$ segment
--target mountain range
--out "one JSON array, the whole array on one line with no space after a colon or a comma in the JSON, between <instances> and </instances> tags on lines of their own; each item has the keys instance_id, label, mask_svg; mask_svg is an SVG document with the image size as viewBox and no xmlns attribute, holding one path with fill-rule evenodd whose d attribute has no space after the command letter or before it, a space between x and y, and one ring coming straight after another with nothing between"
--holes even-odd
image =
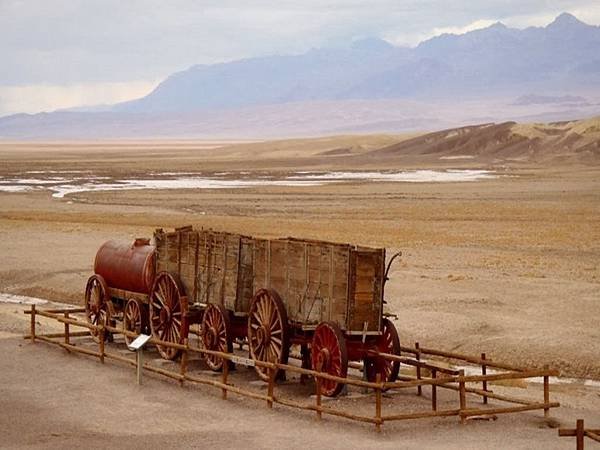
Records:
<instances>
[{"instance_id":1,"label":"mountain range","mask_svg":"<svg viewBox=\"0 0 600 450\"><path fill-rule=\"evenodd\" d=\"M564 12L545 28L532 27L522 30L509 28L500 23L461 35L445 34L423 42L415 48L395 47L380 39L370 38L353 43L348 49L316 49L298 56L275 56L248 59L210 66L198 65L170 76L144 98L116 106L115 110L144 112L184 111L318 100L378 99L403 98L459 98L489 95L491 89L501 95L525 94L529 92L549 92L600 87L600 27L588 25Z\"/></svg>"},{"instance_id":2,"label":"mountain range","mask_svg":"<svg viewBox=\"0 0 600 450\"><path fill-rule=\"evenodd\" d=\"M512 120L561 120L596 115L600 110L600 27L586 24L564 12L546 27L510 28L500 23L460 35L444 34L425 41L413 48L397 47L377 38L359 40L343 48L314 49L299 55L276 55L209 65L198 65L169 76L145 97L106 108L102 111L64 111L31 115L23 114L0 118L0 138L195 137L252 137L382 131L395 132L411 130L438 129L470 123Z\"/></svg>"}]
</instances>

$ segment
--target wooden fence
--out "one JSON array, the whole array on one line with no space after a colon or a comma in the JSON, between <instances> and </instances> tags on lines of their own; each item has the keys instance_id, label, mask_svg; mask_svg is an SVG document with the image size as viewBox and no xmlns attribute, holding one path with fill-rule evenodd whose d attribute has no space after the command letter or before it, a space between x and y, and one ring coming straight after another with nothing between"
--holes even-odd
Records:
<instances>
[{"instance_id":1,"label":"wooden fence","mask_svg":"<svg viewBox=\"0 0 600 450\"><path fill-rule=\"evenodd\" d=\"M576 450L584 450L584 438L587 437L597 442L600 442L600 429L585 429L583 419L578 419L576 422L576 429L570 429L560 428L558 431L558 435L561 437L576 437Z\"/></svg>"},{"instance_id":2,"label":"wooden fence","mask_svg":"<svg viewBox=\"0 0 600 450\"><path fill-rule=\"evenodd\" d=\"M401 375L396 382L382 382L378 376L374 383L350 376L344 378L287 364L275 364L238 356L231 353L223 353L189 345L187 339L181 344L162 341L153 337L148 343L182 350L178 372L153 366L145 362L143 369L178 381L182 384L188 382L211 386L221 390L222 399L226 399L229 392L263 401L272 409L274 403L289 407L314 411L319 419L325 414L342 417L352 420L374 424L379 432L384 422L435 417L458 416L463 424L471 416L484 416L533 410L544 410L544 416L548 416L549 409L560 405L556 402L549 402L549 377L558 375L557 371L546 368L541 370L526 370L488 359L482 354L480 358L454 353L420 347L401 347L402 352L414 355L414 358L388 354L378 354L387 359L414 366L416 370L416 377ZM135 338L136 334L111 326L96 326L75 315L85 311L81 308L39 310L33 305L25 313L31 315L30 335L24 336L34 342L38 340L57 345L71 352L77 352L97 357L103 363L107 358L136 367L136 361L118 354L107 352L105 344L105 333L120 334ZM216 356L235 363L263 367L270 373L266 394L251 391L232 384L229 378L229 364L224 364L220 381L206 377L190 374L188 370L188 360L191 353ZM322 380L330 380L350 386L374 390L374 401L373 415L361 415L323 405L320 388ZM304 377L313 377L316 386L315 404L306 404L282 397L275 392L276 383L275 376L279 370L296 373ZM382 411L382 392L389 394L401 389L416 388L419 397L427 385L431 390L431 409L398 413ZM543 401L535 402L506 395L497 394L488 389L488 383L504 380L528 379L543 376L544 392ZM464 370L457 370L432 360L424 361L424 356L443 358L481 366L481 375L465 375ZM64 333L36 334L36 315L56 320L64 324ZM438 409L437 388L458 392L458 408ZM90 335L91 330L100 336L97 351L81 347L71 342L71 338ZM467 394L481 397L483 407L467 406ZM518 406L487 406L489 398ZM71 331L71 326L85 328L89 331ZM488 368L504 371L491 374L486 373ZM474 383L481 383L482 389L472 387Z\"/></svg>"}]
</instances>

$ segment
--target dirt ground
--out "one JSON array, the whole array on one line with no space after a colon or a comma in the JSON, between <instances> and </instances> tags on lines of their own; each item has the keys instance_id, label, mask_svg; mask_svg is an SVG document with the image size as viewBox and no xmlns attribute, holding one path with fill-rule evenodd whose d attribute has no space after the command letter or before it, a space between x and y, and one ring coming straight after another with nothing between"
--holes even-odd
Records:
<instances>
[{"instance_id":1,"label":"dirt ground","mask_svg":"<svg viewBox=\"0 0 600 450\"><path fill-rule=\"evenodd\" d=\"M498 171L502 178L468 183L390 183L356 182L307 187L256 187L247 189L118 191L73 194L62 199L52 198L49 192L0 193L0 291L78 304L97 249L104 240L150 236L154 228L194 225L269 237L292 236L349 242L403 251L402 260L392 267L386 293L388 311L397 315L401 341L469 353L485 352L493 358L534 367L550 366L561 370L564 376L600 379L600 166L536 167L493 162L480 168ZM413 448L496 448L505 444L513 448L562 448L572 448L573 442L559 440L536 413L525 413L490 423L471 423L461 428L454 419L389 426L381 436L333 418L318 425L312 416L297 415L294 411L273 412L255 408L250 400L220 401L214 393L191 395L166 382L150 379L141 396L127 369L70 356L42 345L34 348L13 336L20 326L10 308L0 321L2 356L2 410L17 412L0 418L2 429L9 430L5 446L132 445L190 446L210 443L222 448L244 440L259 448L310 446L316 448L394 446ZM276 145L240 144L216 150L189 143L171 143L157 146L133 145L0 145L0 174L16 174L31 170L91 170L97 174L141 173L145 170L261 170L282 177L288 169L363 169L345 165L344 160L314 156L350 144L355 152L389 143L390 138L380 136L355 142L350 138ZM579 417L600 424L597 390L575 389L564 393L567 403L554 414L570 423ZM383 162L370 161L369 168L394 169ZM109 411L106 397L115 398L115 412ZM453 168L470 168L469 164L455 160Z\"/></svg>"}]
</instances>

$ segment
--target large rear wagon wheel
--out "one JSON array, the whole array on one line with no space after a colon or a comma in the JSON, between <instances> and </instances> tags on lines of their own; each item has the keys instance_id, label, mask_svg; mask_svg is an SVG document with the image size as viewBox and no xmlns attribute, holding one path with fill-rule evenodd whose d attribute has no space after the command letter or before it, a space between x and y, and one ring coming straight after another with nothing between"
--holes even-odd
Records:
<instances>
[{"instance_id":1,"label":"large rear wagon wheel","mask_svg":"<svg viewBox=\"0 0 600 450\"><path fill-rule=\"evenodd\" d=\"M156 277L153 285L150 297L150 326L153 337L160 340L179 344L183 342L184 326L184 315L187 311L188 307L184 289L177 276L167 272L160 272ZM168 360L172 360L176 358L181 351L175 348L157 345L157 349L162 357Z\"/></svg>"},{"instance_id":2,"label":"large rear wagon wheel","mask_svg":"<svg viewBox=\"0 0 600 450\"><path fill-rule=\"evenodd\" d=\"M311 361L313 370L343 378L347 377L348 361L346 342L345 338L340 328L337 324L330 322L323 322L318 325L314 332L311 349ZM331 380L321 379L321 393L326 396L331 397L337 396L343 390L344 384Z\"/></svg>"},{"instance_id":3,"label":"large rear wagon wheel","mask_svg":"<svg viewBox=\"0 0 600 450\"><path fill-rule=\"evenodd\" d=\"M94 274L90 277L86 285L85 296L85 312L88 323L98 326L103 325L108 325L110 316L108 303L110 300L108 294L108 288L106 283L102 276ZM100 342L99 331L90 329L90 334L95 342ZM108 340L108 333L104 332L105 340Z\"/></svg>"},{"instance_id":4,"label":"large rear wagon wheel","mask_svg":"<svg viewBox=\"0 0 600 450\"><path fill-rule=\"evenodd\" d=\"M222 305L209 304L204 312L202 322L202 341L206 349L226 353L232 353L233 349L228 311ZM205 360L210 369L214 371L218 371L222 370L224 361L221 357L214 355L206 354Z\"/></svg>"},{"instance_id":5,"label":"large rear wagon wheel","mask_svg":"<svg viewBox=\"0 0 600 450\"><path fill-rule=\"evenodd\" d=\"M287 364L289 353L288 320L285 306L276 291L269 289L261 289L255 294L250 306L248 320L248 341L251 358L266 362ZM255 370L261 379L267 381L269 377L269 369L256 365ZM279 378L283 375L283 371L278 371L275 378Z\"/></svg>"},{"instance_id":6,"label":"large rear wagon wheel","mask_svg":"<svg viewBox=\"0 0 600 450\"><path fill-rule=\"evenodd\" d=\"M376 381L377 374L381 374L381 381L386 382L395 382L399 373L400 365L400 361L393 361L375 356L369 356L364 358L364 368L368 381L372 382ZM393 323L385 317L382 321L382 334L378 339L376 345L378 352L396 355L400 356L400 344L397 330Z\"/></svg>"}]
</instances>

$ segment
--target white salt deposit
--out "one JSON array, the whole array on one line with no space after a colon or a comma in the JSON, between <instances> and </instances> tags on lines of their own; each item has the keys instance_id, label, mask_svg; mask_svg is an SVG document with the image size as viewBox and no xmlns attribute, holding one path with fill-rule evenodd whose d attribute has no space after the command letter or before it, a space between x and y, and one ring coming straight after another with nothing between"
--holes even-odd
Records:
<instances>
[{"instance_id":1,"label":"white salt deposit","mask_svg":"<svg viewBox=\"0 0 600 450\"><path fill-rule=\"evenodd\" d=\"M443 160L454 160L469 159L473 159L476 157L472 155L455 155L453 156L443 156L438 159Z\"/></svg>"},{"instance_id":2,"label":"white salt deposit","mask_svg":"<svg viewBox=\"0 0 600 450\"><path fill-rule=\"evenodd\" d=\"M392 172L331 172L320 174L304 174L300 177L306 179L331 180L360 180L381 181L404 182L455 182L474 181L482 179L496 178L497 176L489 171L483 170L451 170L445 171L423 170L416 170L414 171ZM293 179L299 179L298 175L287 177Z\"/></svg>"},{"instance_id":3,"label":"white salt deposit","mask_svg":"<svg viewBox=\"0 0 600 450\"><path fill-rule=\"evenodd\" d=\"M580 378L549 376L549 384L559 384L580 385L595 388L600 388L600 381L596 380ZM462 366L455 366L452 368L459 370L464 370L465 375L469 376L472 375L481 375L481 367L477 367L468 365ZM533 377L531 378L526 378L525 381L531 384L543 384L544 380L543 377ZM499 371L488 367L486 373L489 375L500 373L504 373L506 371Z\"/></svg>"},{"instance_id":4,"label":"white salt deposit","mask_svg":"<svg viewBox=\"0 0 600 450\"><path fill-rule=\"evenodd\" d=\"M56 198L62 198L66 195L76 193L94 191L132 190L147 189L222 189L245 188L259 186L313 186L323 184L315 181L295 181L275 180L271 181L263 180L223 180L204 178L196 178L158 179L137 179L123 180L113 183L102 183L96 184L90 183L86 183L79 185L68 185L50 186L48 189L54 192L52 196Z\"/></svg>"},{"instance_id":5,"label":"white salt deposit","mask_svg":"<svg viewBox=\"0 0 600 450\"><path fill-rule=\"evenodd\" d=\"M10 185L0 184L0 191L13 193L30 191L34 189L35 188L30 186Z\"/></svg>"},{"instance_id":6,"label":"white salt deposit","mask_svg":"<svg viewBox=\"0 0 600 450\"><path fill-rule=\"evenodd\" d=\"M413 171L389 172L385 171L351 172L334 171L330 172L301 171L292 173L283 179L274 179L274 175L266 175L262 173L240 179L227 179L222 177L231 172L218 172L211 176L204 176L196 172L169 172L151 173L149 178L113 179L107 176L83 175L78 171L30 171L25 173L59 173L63 176L53 176L45 178L19 177L0 178L0 191L9 192L23 192L36 189L43 189L53 192L52 197L62 198L66 195L84 192L141 189L224 189L247 188L261 186L285 186L294 187L313 186L348 181L383 182L463 182L494 178L499 176L487 170L448 170L444 171L426 170L415 170ZM250 176L251 172L244 171L238 173ZM78 173L68 177L69 172Z\"/></svg>"},{"instance_id":7,"label":"white salt deposit","mask_svg":"<svg viewBox=\"0 0 600 450\"><path fill-rule=\"evenodd\" d=\"M32 171L27 171L23 173L32 174L47 174L45 173L61 174L66 173L64 174L83 173L87 173L91 171L87 170L39 170L36 170Z\"/></svg>"},{"instance_id":8,"label":"white salt deposit","mask_svg":"<svg viewBox=\"0 0 600 450\"><path fill-rule=\"evenodd\" d=\"M65 178L61 177L50 177L52 178L44 179L38 179L28 178L15 180L17 184L40 185L55 184L60 182L69 181Z\"/></svg>"},{"instance_id":9,"label":"white salt deposit","mask_svg":"<svg viewBox=\"0 0 600 450\"><path fill-rule=\"evenodd\" d=\"M6 293L0 293L0 303L22 304L27 305L39 305L46 304L49 302L46 300L37 298Z\"/></svg>"}]
</instances>

